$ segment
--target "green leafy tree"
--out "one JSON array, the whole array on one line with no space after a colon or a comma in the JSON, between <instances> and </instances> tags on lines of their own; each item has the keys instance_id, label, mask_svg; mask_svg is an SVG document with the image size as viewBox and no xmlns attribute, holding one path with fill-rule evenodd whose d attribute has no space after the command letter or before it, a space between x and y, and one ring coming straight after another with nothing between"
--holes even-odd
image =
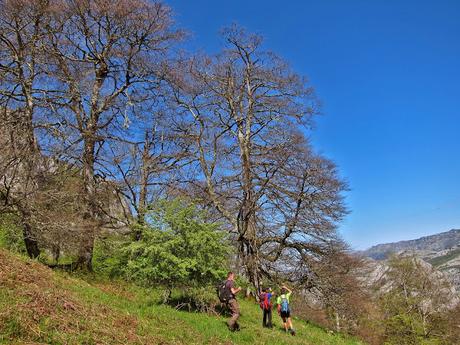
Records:
<instances>
[{"instance_id":1,"label":"green leafy tree","mask_svg":"<svg viewBox=\"0 0 460 345\"><path fill-rule=\"evenodd\" d=\"M219 223L207 223L205 214L194 206L186 204L183 200L177 199L171 201L160 201L158 205L147 214L147 225L139 225L142 236L140 240L129 244L122 250L126 260L125 273L129 279L147 285L160 285L170 291L174 288L185 287L195 287L207 285L220 279L225 273L230 252L230 244L226 241L225 233L219 230Z\"/></svg>"},{"instance_id":2,"label":"green leafy tree","mask_svg":"<svg viewBox=\"0 0 460 345\"><path fill-rule=\"evenodd\" d=\"M385 344L403 345L430 344L450 344L445 338L446 331L445 327L446 315L452 303L452 298L450 286L431 266L413 257L392 257L389 262L389 268L387 272L387 280L382 288L385 292L381 297L380 301L384 316L383 324L385 331Z\"/></svg>"}]
</instances>

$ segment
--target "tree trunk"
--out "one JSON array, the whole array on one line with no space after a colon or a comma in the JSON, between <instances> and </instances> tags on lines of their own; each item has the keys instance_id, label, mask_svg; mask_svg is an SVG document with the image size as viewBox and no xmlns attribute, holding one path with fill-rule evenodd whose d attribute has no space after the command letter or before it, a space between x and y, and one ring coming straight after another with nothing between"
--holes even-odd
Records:
<instances>
[{"instance_id":1,"label":"tree trunk","mask_svg":"<svg viewBox=\"0 0 460 345\"><path fill-rule=\"evenodd\" d=\"M339 314L335 309L334 311L335 315L336 331L339 332L340 332L341 328L340 323L340 318Z\"/></svg>"},{"instance_id":2,"label":"tree trunk","mask_svg":"<svg viewBox=\"0 0 460 345\"><path fill-rule=\"evenodd\" d=\"M24 241L27 253L30 258L36 258L40 255L40 251L37 240L32 236L32 232L30 224L27 222L23 222L23 233Z\"/></svg>"},{"instance_id":3,"label":"tree trunk","mask_svg":"<svg viewBox=\"0 0 460 345\"><path fill-rule=\"evenodd\" d=\"M257 234L256 230L255 213L254 207L250 203L246 197L245 200L238 216L239 220L238 219L239 230L240 254L250 283L254 286L256 295L257 296L261 293L260 278L260 264L258 254Z\"/></svg>"},{"instance_id":4,"label":"tree trunk","mask_svg":"<svg viewBox=\"0 0 460 345\"><path fill-rule=\"evenodd\" d=\"M149 179L149 158L150 160L149 151L151 143L148 132L146 132L145 135L144 145L141 162L142 166L141 165L140 188L137 214L139 225L145 225L145 218L147 206L148 181ZM135 235L135 240L138 241L142 238L142 233L140 230L136 230Z\"/></svg>"},{"instance_id":5,"label":"tree trunk","mask_svg":"<svg viewBox=\"0 0 460 345\"><path fill-rule=\"evenodd\" d=\"M76 265L75 265L77 269L83 270L85 269L89 272L93 272L92 262L93 254L94 243L94 239L88 239L86 243L80 249L80 253L77 260Z\"/></svg>"},{"instance_id":6,"label":"tree trunk","mask_svg":"<svg viewBox=\"0 0 460 345\"><path fill-rule=\"evenodd\" d=\"M83 190L86 207L84 218L88 223L86 227L86 233L79 257L77 261L77 266L80 268L85 268L92 272L92 262L95 238L96 235L97 205L96 184L94 176L94 167L95 159L94 155L95 149L95 133L89 133L85 139L83 159L83 179L84 183Z\"/></svg>"},{"instance_id":7,"label":"tree trunk","mask_svg":"<svg viewBox=\"0 0 460 345\"><path fill-rule=\"evenodd\" d=\"M39 164L40 160L40 150L34 133L33 116L33 105L29 99L28 103L22 112L17 113L18 118L17 120L20 124L20 132L23 136L23 141L20 149L21 159L24 163L22 175L23 179L21 182L23 190L22 201L20 201L21 206L20 207L22 215L23 234L23 238L27 253L30 258L37 258L40 254L40 250L38 242L33 234L33 228L30 221L30 206L28 206L28 196L36 191L38 178L40 174L40 168Z\"/></svg>"}]
</instances>

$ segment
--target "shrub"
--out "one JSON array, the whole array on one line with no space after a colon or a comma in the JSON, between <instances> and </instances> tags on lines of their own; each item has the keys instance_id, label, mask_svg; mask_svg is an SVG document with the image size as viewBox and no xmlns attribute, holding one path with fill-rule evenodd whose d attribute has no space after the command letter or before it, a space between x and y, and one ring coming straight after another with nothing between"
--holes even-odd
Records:
<instances>
[{"instance_id":1,"label":"shrub","mask_svg":"<svg viewBox=\"0 0 460 345\"><path fill-rule=\"evenodd\" d=\"M224 232L219 230L219 224L206 221L205 214L194 206L186 204L183 200L177 199L171 201L164 200L148 213L148 225L136 225L143 235L139 241L133 242L123 248L122 255L126 261L124 269L125 274L128 279L148 286L161 286L170 292L175 288L195 288L212 285L225 275L231 246L226 239Z\"/></svg>"},{"instance_id":2,"label":"shrub","mask_svg":"<svg viewBox=\"0 0 460 345\"><path fill-rule=\"evenodd\" d=\"M0 246L8 249L11 251L24 254L26 253L23 237L21 224L17 216L14 214L4 213L6 214L0 214Z\"/></svg>"},{"instance_id":3,"label":"shrub","mask_svg":"<svg viewBox=\"0 0 460 345\"><path fill-rule=\"evenodd\" d=\"M216 291L214 286L209 285L205 285L200 287L191 287L180 289L174 290L169 299L167 303L171 305L178 309L184 309L190 311L195 311L216 314L221 303L217 296Z\"/></svg>"},{"instance_id":4,"label":"shrub","mask_svg":"<svg viewBox=\"0 0 460 345\"><path fill-rule=\"evenodd\" d=\"M94 272L103 277L112 279L122 277L124 273L124 265L126 264L126 260L123 256L122 250L129 242L128 236L117 235L113 235L102 238L98 238L95 242L93 254L93 260L92 260Z\"/></svg>"}]
</instances>

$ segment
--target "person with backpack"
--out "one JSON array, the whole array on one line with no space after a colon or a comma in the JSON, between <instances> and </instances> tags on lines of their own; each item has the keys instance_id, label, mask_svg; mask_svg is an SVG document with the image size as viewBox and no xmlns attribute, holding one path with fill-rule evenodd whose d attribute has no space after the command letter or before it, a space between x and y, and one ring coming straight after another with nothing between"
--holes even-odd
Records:
<instances>
[{"instance_id":1,"label":"person with backpack","mask_svg":"<svg viewBox=\"0 0 460 345\"><path fill-rule=\"evenodd\" d=\"M290 312L290 299L292 291L283 284L281 291L281 295L277 299L277 309L279 314L283 321L283 325L286 332L290 332L293 336L296 334L294 329L292 323Z\"/></svg>"},{"instance_id":2,"label":"person with backpack","mask_svg":"<svg viewBox=\"0 0 460 345\"><path fill-rule=\"evenodd\" d=\"M268 328L273 328L272 323L272 304L271 299L273 295L271 288L264 288L262 293L260 294L259 298L260 302L260 306L263 311L263 327Z\"/></svg>"},{"instance_id":3,"label":"person with backpack","mask_svg":"<svg viewBox=\"0 0 460 345\"><path fill-rule=\"evenodd\" d=\"M227 276L227 280L222 283L219 287L218 292L220 301L225 304L229 309L231 313L231 318L227 322L228 327L230 331L239 331L240 327L237 321L240 315L239 305L236 299L236 294L240 291L242 287L236 288L234 283L235 275L233 272L229 272Z\"/></svg>"}]
</instances>

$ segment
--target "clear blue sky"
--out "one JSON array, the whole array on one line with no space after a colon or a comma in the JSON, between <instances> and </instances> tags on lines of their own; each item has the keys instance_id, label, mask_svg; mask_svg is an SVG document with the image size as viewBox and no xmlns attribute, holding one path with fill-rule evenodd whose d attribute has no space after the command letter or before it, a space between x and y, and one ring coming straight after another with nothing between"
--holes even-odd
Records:
<instances>
[{"instance_id":1,"label":"clear blue sky","mask_svg":"<svg viewBox=\"0 0 460 345\"><path fill-rule=\"evenodd\" d=\"M193 33L191 44L194 48L216 53L221 45L218 34L220 28L233 22L264 35L266 47L276 52L290 62L296 71L309 77L323 103L323 116L317 119L317 126L311 136L317 150L335 161L339 166L341 174L350 184L351 190L346 197L351 213L339 228L343 236L355 249L362 249L374 244L418 237L460 227L460 0L386 0L322 0L310 1L236 0L228 1L206 0L165 0L174 8L178 24Z\"/></svg>"}]
</instances>

